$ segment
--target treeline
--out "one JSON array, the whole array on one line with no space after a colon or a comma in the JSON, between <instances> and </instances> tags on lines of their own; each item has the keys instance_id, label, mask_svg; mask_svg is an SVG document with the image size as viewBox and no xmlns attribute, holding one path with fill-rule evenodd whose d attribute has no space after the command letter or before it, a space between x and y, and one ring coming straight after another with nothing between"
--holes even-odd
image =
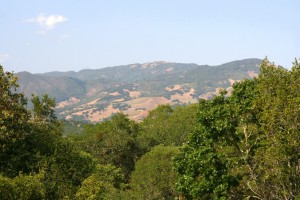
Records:
<instances>
[{"instance_id":1,"label":"treeline","mask_svg":"<svg viewBox=\"0 0 300 200\"><path fill-rule=\"evenodd\" d=\"M266 61L262 62L260 76L251 80L245 80L233 86L233 91L229 96L225 90L211 100L201 100L196 104L174 108L169 105L162 105L151 111L145 119L139 123L129 120L127 116L121 113L114 115L111 119L101 123L84 125L81 133L64 133L62 122L54 114L55 101L46 95L32 98L33 110L27 109L27 100L22 93L17 93L17 79L12 73L6 72L0 66L0 199L173 199L300 199L300 66L296 60L293 67L290 71Z\"/></svg>"}]
</instances>

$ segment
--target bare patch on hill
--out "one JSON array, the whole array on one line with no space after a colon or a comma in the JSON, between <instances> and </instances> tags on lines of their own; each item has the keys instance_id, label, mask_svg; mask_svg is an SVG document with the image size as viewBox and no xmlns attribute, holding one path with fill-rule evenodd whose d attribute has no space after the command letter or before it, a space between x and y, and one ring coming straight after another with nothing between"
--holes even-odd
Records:
<instances>
[{"instance_id":1,"label":"bare patch on hill","mask_svg":"<svg viewBox=\"0 0 300 200\"><path fill-rule=\"evenodd\" d=\"M175 85L171 87L166 87L165 90L168 91L182 90L183 89L182 85Z\"/></svg>"},{"instance_id":2,"label":"bare patch on hill","mask_svg":"<svg viewBox=\"0 0 300 200\"><path fill-rule=\"evenodd\" d=\"M127 113L130 119L138 122L145 118L146 117L147 117L149 111L143 110L128 110L126 113L126 115Z\"/></svg>"},{"instance_id":3,"label":"bare patch on hill","mask_svg":"<svg viewBox=\"0 0 300 200\"><path fill-rule=\"evenodd\" d=\"M84 116L86 120L87 119L88 121L89 116L88 118L89 114L94 110L91 108L89 109L85 109L75 112L73 112L73 113L66 116L65 118L68 119L72 119L74 115L75 116Z\"/></svg>"},{"instance_id":4,"label":"bare patch on hill","mask_svg":"<svg viewBox=\"0 0 300 200\"><path fill-rule=\"evenodd\" d=\"M194 99L193 96L195 94L195 90L192 88L189 90L191 91L185 92L182 94L177 93L173 95L171 95L171 101L172 101L176 100L181 102L182 103L193 103L197 102L197 99Z\"/></svg>"},{"instance_id":5,"label":"bare patch on hill","mask_svg":"<svg viewBox=\"0 0 300 200\"><path fill-rule=\"evenodd\" d=\"M112 92L114 93L109 93L109 95L114 96L119 96L121 94L118 92Z\"/></svg>"},{"instance_id":6,"label":"bare patch on hill","mask_svg":"<svg viewBox=\"0 0 300 200\"><path fill-rule=\"evenodd\" d=\"M216 88L215 91L211 92L208 92L203 94L198 97L201 99L206 99L207 100L212 98L220 93L220 91L224 89L225 88Z\"/></svg>"},{"instance_id":7,"label":"bare patch on hill","mask_svg":"<svg viewBox=\"0 0 300 200\"><path fill-rule=\"evenodd\" d=\"M62 108L66 106L75 104L80 102L80 99L77 99L76 97L72 97L66 101L63 101L57 104L56 108Z\"/></svg>"},{"instance_id":8,"label":"bare patch on hill","mask_svg":"<svg viewBox=\"0 0 300 200\"><path fill-rule=\"evenodd\" d=\"M162 61L157 61L155 62L145 63L141 65L141 69L153 68L156 67L161 64L166 63L168 62Z\"/></svg>"},{"instance_id":9,"label":"bare patch on hill","mask_svg":"<svg viewBox=\"0 0 300 200\"><path fill-rule=\"evenodd\" d=\"M111 113L116 113L120 112L120 110L115 108L114 109L112 105L110 105L103 110L104 111L96 112L92 113L89 117L89 120L92 122L98 122L102 120L111 116L113 114Z\"/></svg>"},{"instance_id":10,"label":"bare patch on hill","mask_svg":"<svg viewBox=\"0 0 300 200\"><path fill-rule=\"evenodd\" d=\"M141 94L141 92L137 91L131 91L127 89L123 89L124 92L128 92L130 97L133 98L138 98Z\"/></svg>"},{"instance_id":11,"label":"bare patch on hill","mask_svg":"<svg viewBox=\"0 0 300 200\"><path fill-rule=\"evenodd\" d=\"M236 83L238 83L242 80L238 80L228 79L230 83L231 87L232 86Z\"/></svg>"},{"instance_id":12,"label":"bare patch on hill","mask_svg":"<svg viewBox=\"0 0 300 200\"><path fill-rule=\"evenodd\" d=\"M146 117L149 111L155 109L158 105L170 103L171 102L167 99L163 97L142 97L144 98L133 99L126 102L123 102L131 106L125 113L129 115L129 118L137 121L141 120L145 117Z\"/></svg>"},{"instance_id":13,"label":"bare patch on hill","mask_svg":"<svg viewBox=\"0 0 300 200\"><path fill-rule=\"evenodd\" d=\"M236 81L232 79L228 79L230 83L231 87Z\"/></svg>"},{"instance_id":14,"label":"bare patch on hill","mask_svg":"<svg viewBox=\"0 0 300 200\"><path fill-rule=\"evenodd\" d=\"M151 109L151 110L155 108L157 105L161 104L165 104L169 102L169 100L163 97L145 97L141 98L130 100L126 102L124 102L134 108L140 108Z\"/></svg>"},{"instance_id":15,"label":"bare patch on hill","mask_svg":"<svg viewBox=\"0 0 300 200\"><path fill-rule=\"evenodd\" d=\"M247 71L248 76L251 78L258 77L258 74L253 71L249 71L251 70Z\"/></svg>"},{"instance_id":16,"label":"bare patch on hill","mask_svg":"<svg viewBox=\"0 0 300 200\"><path fill-rule=\"evenodd\" d=\"M98 102L100 98L98 98L94 100L89 102L86 104L87 106L94 105Z\"/></svg>"},{"instance_id":17,"label":"bare patch on hill","mask_svg":"<svg viewBox=\"0 0 300 200\"><path fill-rule=\"evenodd\" d=\"M117 113L121 111L117 108L113 108L113 106L112 105L108 105L104 110L98 111L96 109L92 108L86 109L72 113L72 114L66 116L65 118L67 119L71 119L75 116L82 116L87 120L91 121L92 122L99 122L109 117L114 113Z\"/></svg>"},{"instance_id":18,"label":"bare patch on hill","mask_svg":"<svg viewBox=\"0 0 300 200\"><path fill-rule=\"evenodd\" d=\"M165 71L168 72L173 71L175 69L172 67L167 68Z\"/></svg>"},{"instance_id":19,"label":"bare patch on hill","mask_svg":"<svg viewBox=\"0 0 300 200\"><path fill-rule=\"evenodd\" d=\"M117 99L112 102L123 102L124 100L124 98L119 98L121 99Z\"/></svg>"},{"instance_id":20,"label":"bare patch on hill","mask_svg":"<svg viewBox=\"0 0 300 200\"><path fill-rule=\"evenodd\" d=\"M230 96L231 95L233 91L233 87L229 87L225 90L227 91L227 95L225 96Z\"/></svg>"}]
</instances>

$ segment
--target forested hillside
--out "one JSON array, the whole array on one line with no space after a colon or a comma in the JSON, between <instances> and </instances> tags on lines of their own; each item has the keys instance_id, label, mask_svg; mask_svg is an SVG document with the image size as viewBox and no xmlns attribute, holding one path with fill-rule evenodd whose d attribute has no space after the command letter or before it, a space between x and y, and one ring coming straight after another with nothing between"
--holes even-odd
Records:
<instances>
[{"instance_id":1,"label":"forested hillside","mask_svg":"<svg viewBox=\"0 0 300 200\"><path fill-rule=\"evenodd\" d=\"M28 108L28 101L18 89L18 79L15 75L0 68L0 199L169 199L285 199L300 199L300 131L300 91L300 65L296 60L292 69L288 70L264 60L261 65L258 77L236 82L230 94L225 90L220 90L219 94L209 99L200 99L198 103L181 106L161 105L154 109L140 122L129 119L125 113L117 113L110 119L99 123L79 125L74 122L66 124L68 129L64 129L64 122L56 118L54 100L49 95L33 96L31 102L33 109ZM76 126L80 126L80 131L74 131Z\"/></svg>"},{"instance_id":2,"label":"forested hillside","mask_svg":"<svg viewBox=\"0 0 300 200\"><path fill-rule=\"evenodd\" d=\"M216 66L163 62L155 62L140 64L135 64L103 68L99 69L88 69L77 72L51 72L43 74L31 74L27 72L23 72L16 74L20 79L20 86L19 91L24 92L26 97L31 98L31 93L40 96L46 93L55 99L57 103L56 112L58 117L63 119L95 122L99 122L111 117L113 114L121 111L128 115L130 119L138 121L142 120L148 113L148 111L154 109L160 104L183 105L197 102L199 98L209 99L216 95L222 87L230 92L234 83L247 78L254 78L259 72L259 66L262 60L258 59L245 59Z\"/></svg>"}]
</instances>

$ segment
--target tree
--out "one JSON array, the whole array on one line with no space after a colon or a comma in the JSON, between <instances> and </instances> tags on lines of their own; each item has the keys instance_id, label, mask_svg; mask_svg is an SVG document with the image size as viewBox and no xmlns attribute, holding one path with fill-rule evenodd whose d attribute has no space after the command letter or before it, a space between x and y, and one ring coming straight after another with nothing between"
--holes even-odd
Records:
<instances>
[{"instance_id":1,"label":"tree","mask_svg":"<svg viewBox=\"0 0 300 200\"><path fill-rule=\"evenodd\" d=\"M5 175L13 177L17 175L19 170L22 170L21 160L20 155L23 153L19 149L23 140L31 131L28 122L30 118L30 114L26 107L27 101L23 94L16 92L18 86L17 82L18 78L12 73L3 71L3 67L0 65L0 127L0 172Z\"/></svg>"},{"instance_id":2,"label":"tree","mask_svg":"<svg viewBox=\"0 0 300 200\"><path fill-rule=\"evenodd\" d=\"M257 98L256 103L256 107L260 109L259 117L260 131L265 135L255 153L254 160L257 165L255 172L257 177L251 181L251 185L252 189L256 196L263 199L295 199L300 193L300 187L299 164L300 156L299 152L300 146L300 125L299 121L300 111L300 98L299 87L300 81L299 77L300 73L300 66L296 59L293 68L289 71L279 66L279 67L265 60L262 65L260 74L258 80L258 89L260 93Z\"/></svg>"},{"instance_id":3,"label":"tree","mask_svg":"<svg viewBox=\"0 0 300 200\"><path fill-rule=\"evenodd\" d=\"M81 144L82 149L92 154L96 158L98 159L99 163L104 165L111 164L121 169L127 180L131 172L133 171L135 163L139 154L138 148L135 141L136 136L138 131L138 127L136 123L128 119L127 116L121 113L118 113L111 118L113 119L97 124L93 125L89 125L85 127L83 136L79 140Z\"/></svg>"},{"instance_id":4,"label":"tree","mask_svg":"<svg viewBox=\"0 0 300 200\"><path fill-rule=\"evenodd\" d=\"M228 99L226 99L226 93L224 90L220 95L210 100L200 100L199 105L198 121L199 126L195 132L190 137L186 146L182 149L182 153L174 160L175 168L179 174L179 179L177 184L177 188L186 198L199 199L225 199L229 197L229 191L234 187L238 185L238 176L231 173L234 158L234 151L232 147L235 138L234 134L236 125L234 118L230 109Z\"/></svg>"},{"instance_id":5,"label":"tree","mask_svg":"<svg viewBox=\"0 0 300 200\"><path fill-rule=\"evenodd\" d=\"M45 165L43 166L44 174L44 184L46 191L46 198L51 199L75 198L76 191L80 188L82 182L93 173L96 165L96 161L90 154L86 153L74 148L75 145L67 138L61 138L56 144L54 152L46 161Z\"/></svg>"},{"instance_id":6,"label":"tree","mask_svg":"<svg viewBox=\"0 0 300 200\"><path fill-rule=\"evenodd\" d=\"M299 118L300 110L299 106L300 102L299 84L300 67L297 61L291 71L276 66L265 60L261 66L261 72L258 78L253 80L246 80L234 85L232 95L226 98L223 93L209 101L201 100L199 104L198 123L198 128L191 136L175 160L174 165L179 175L177 188L185 198L202 199L292 199L299 198L300 188L299 164L300 156L299 152L300 146L299 133L300 127Z\"/></svg>"},{"instance_id":7,"label":"tree","mask_svg":"<svg viewBox=\"0 0 300 200\"><path fill-rule=\"evenodd\" d=\"M173 169L172 164L172 159L178 152L178 148L169 146L156 146L149 152L142 156L140 160L136 163L136 167L134 173L133 171L130 185L135 198L140 199L173 199L177 196L177 192L175 190L176 175Z\"/></svg>"},{"instance_id":8,"label":"tree","mask_svg":"<svg viewBox=\"0 0 300 200\"><path fill-rule=\"evenodd\" d=\"M172 114L173 110L169 104L165 105L160 105L155 109L150 111L148 115L141 123L141 131L138 137L138 141L145 151L148 151L153 147L157 145L166 143L166 140L169 134L168 129L170 125L169 121L168 121Z\"/></svg>"},{"instance_id":9,"label":"tree","mask_svg":"<svg viewBox=\"0 0 300 200\"><path fill-rule=\"evenodd\" d=\"M83 180L89 176L96 166L94 160L89 154L77 150L74 145L66 138L62 138L62 128L54 113L55 101L47 95L32 98L33 110L27 108L27 100L22 93L17 92L18 85L17 80L13 73L3 72L3 68L0 65L0 170L0 197L4 199L53 199L74 198L76 192Z\"/></svg>"},{"instance_id":10,"label":"tree","mask_svg":"<svg viewBox=\"0 0 300 200\"><path fill-rule=\"evenodd\" d=\"M179 146L183 144L187 140L187 135L193 131L195 126L196 118L196 114L198 109L197 104L192 104L187 106L178 106L173 108L169 105L160 105L155 109L149 112L149 115L140 123L141 129L137 139L139 144L144 150L146 152L150 150L154 146L162 144L168 146L172 145Z\"/></svg>"},{"instance_id":11,"label":"tree","mask_svg":"<svg viewBox=\"0 0 300 200\"><path fill-rule=\"evenodd\" d=\"M120 169L112 165L97 165L95 172L90 176L83 181L82 184L81 188L77 191L76 195L76 199L87 199L91 200L96 199L115 199L116 195L120 192L121 186L124 181L124 177Z\"/></svg>"},{"instance_id":12,"label":"tree","mask_svg":"<svg viewBox=\"0 0 300 200\"><path fill-rule=\"evenodd\" d=\"M4 177L0 175L0 199L7 200L15 199L34 200L45 199L45 190L43 186L42 180L43 178L43 174L30 175L26 175L20 174L20 175L14 178L12 178Z\"/></svg>"}]
</instances>

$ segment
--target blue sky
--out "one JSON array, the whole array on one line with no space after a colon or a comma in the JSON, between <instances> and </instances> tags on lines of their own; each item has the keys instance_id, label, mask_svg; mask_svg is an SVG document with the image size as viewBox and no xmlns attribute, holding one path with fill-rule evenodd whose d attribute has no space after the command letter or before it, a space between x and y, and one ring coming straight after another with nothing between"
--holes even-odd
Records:
<instances>
[{"instance_id":1,"label":"blue sky","mask_svg":"<svg viewBox=\"0 0 300 200\"><path fill-rule=\"evenodd\" d=\"M142 63L156 61L164 61L215 65L246 58L263 58L267 56L269 60L290 69L294 58L300 58L300 0L253 0L249 1L233 0L136 0L26 0L0 0L0 23L1 27L0 42L0 63L6 71L27 71L34 73L53 71L76 71L88 68L98 68L136 63Z\"/></svg>"}]
</instances>

